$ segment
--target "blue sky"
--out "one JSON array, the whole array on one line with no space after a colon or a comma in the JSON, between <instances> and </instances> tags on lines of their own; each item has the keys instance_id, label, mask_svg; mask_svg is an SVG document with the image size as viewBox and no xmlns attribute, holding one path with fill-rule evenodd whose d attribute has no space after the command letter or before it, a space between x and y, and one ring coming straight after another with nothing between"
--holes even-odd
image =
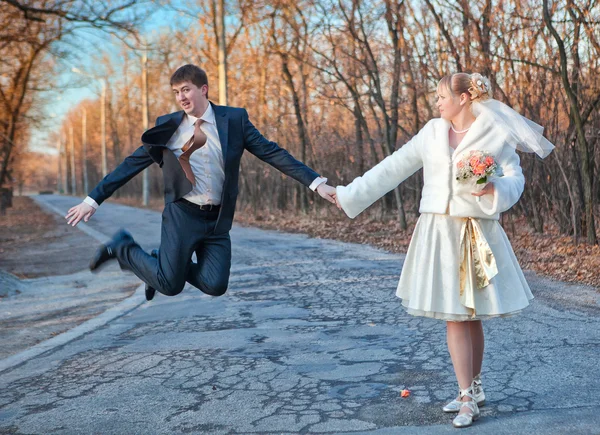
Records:
<instances>
[{"instance_id":1,"label":"blue sky","mask_svg":"<svg viewBox=\"0 0 600 435\"><path fill-rule=\"evenodd\" d=\"M58 131L66 114L80 102L86 99L98 99L100 94L100 83L96 80L79 75L70 70L75 66L86 73L94 74L94 61L106 53L117 63L119 54L123 46L121 42L116 38L98 31L83 30L78 33L77 37L67 42L66 48L71 46L74 51L74 55L72 59L60 61L56 68L58 73L58 89L46 93L42 96L46 102L44 109L46 120L45 125L33 131L30 149L33 151L56 155L56 143L49 143L48 138L52 132ZM152 33L171 26L175 22L182 19L177 12L169 8L161 7L151 16L142 29L142 34L151 39Z\"/></svg>"}]
</instances>

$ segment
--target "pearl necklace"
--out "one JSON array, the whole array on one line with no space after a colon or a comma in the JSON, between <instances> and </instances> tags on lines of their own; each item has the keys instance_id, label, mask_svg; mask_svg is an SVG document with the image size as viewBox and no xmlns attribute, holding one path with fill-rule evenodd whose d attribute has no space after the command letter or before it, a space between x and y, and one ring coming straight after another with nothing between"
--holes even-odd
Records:
<instances>
[{"instance_id":1,"label":"pearl necklace","mask_svg":"<svg viewBox=\"0 0 600 435\"><path fill-rule=\"evenodd\" d=\"M452 123L451 124L451 129L457 134L462 134L467 132L468 130L469 132L470 127L466 129L459 131L457 131L454 127Z\"/></svg>"}]
</instances>

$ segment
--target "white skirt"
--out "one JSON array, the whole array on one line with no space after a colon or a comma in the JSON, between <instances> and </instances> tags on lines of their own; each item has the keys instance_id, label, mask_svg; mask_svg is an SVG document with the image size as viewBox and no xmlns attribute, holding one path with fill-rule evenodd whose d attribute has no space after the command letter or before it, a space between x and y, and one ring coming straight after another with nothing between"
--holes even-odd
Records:
<instances>
[{"instance_id":1,"label":"white skirt","mask_svg":"<svg viewBox=\"0 0 600 435\"><path fill-rule=\"evenodd\" d=\"M463 306L460 301L460 246L461 228L466 219L451 216L426 213L421 215L416 225L403 267L396 294L402 299L402 304L409 314L451 321L483 320L490 318L514 315L529 305L533 296L515 256L507 236L497 220L481 219L477 220L496 260L498 272L490 281L489 285L481 289L475 289L475 310Z\"/></svg>"}]
</instances>

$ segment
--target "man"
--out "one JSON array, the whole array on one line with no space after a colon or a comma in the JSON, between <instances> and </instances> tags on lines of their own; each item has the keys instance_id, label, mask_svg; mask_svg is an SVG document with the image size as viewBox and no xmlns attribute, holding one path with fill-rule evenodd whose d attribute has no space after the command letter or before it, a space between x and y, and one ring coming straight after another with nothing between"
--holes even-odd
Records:
<instances>
[{"instance_id":1,"label":"man","mask_svg":"<svg viewBox=\"0 0 600 435\"><path fill-rule=\"evenodd\" d=\"M87 222L100 204L137 174L153 163L158 163L163 170L165 203L162 222L160 249L149 255L136 243L128 232L121 230L107 243L100 247L90 262L90 270L95 271L110 259L117 259L121 267L132 271L146 283L146 298L151 301L156 291L168 295L181 293L186 281L209 295L218 296L224 294L228 285L231 261L230 231L232 224L237 196L240 160L245 149L334 203L335 188L326 185L327 180L294 158L285 150L262 136L249 120L245 109L213 105L208 99L209 86L205 71L194 65L181 66L172 76L170 82L177 102L183 110L159 117L155 126L142 135L142 145L101 181L83 202L69 210L66 216L68 224L75 226L83 219ZM197 256L197 264L191 261L194 251Z\"/></svg>"}]
</instances>

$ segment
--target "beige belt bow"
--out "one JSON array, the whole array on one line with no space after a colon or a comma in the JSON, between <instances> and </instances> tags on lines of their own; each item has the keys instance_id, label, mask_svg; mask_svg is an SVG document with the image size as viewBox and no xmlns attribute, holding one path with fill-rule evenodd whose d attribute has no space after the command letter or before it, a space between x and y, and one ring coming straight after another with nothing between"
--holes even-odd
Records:
<instances>
[{"instance_id":1,"label":"beige belt bow","mask_svg":"<svg viewBox=\"0 0 600 435\"><path fill-rule=\"evenodd\" d=\"M473 316L476 316L474 294L475 288L481 289L487 286L492 278L498 273L495 258L487 241L484 236L478 221L472 218L466 218L461 229L460 260L460 301L464 306L473 310Z\"/></svg>"}]
</instances>

